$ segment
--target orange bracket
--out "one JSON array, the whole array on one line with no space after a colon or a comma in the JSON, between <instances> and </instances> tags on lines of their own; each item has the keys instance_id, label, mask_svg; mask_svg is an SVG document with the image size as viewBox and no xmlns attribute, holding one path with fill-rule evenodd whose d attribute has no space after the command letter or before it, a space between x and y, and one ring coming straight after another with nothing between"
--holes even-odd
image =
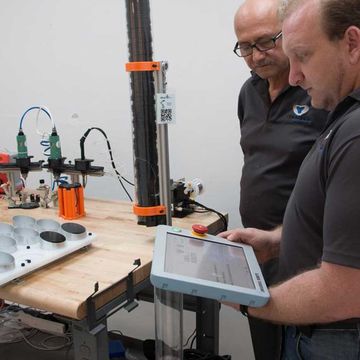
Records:
<instances>
[{"instance_id":1,"label":"orange bracket","mask_svg":"<svg viewBox=\"0 0 360 360\"><path fill-rule=\"evenodd\" d=\"M147 61L145 62L130 62L125 64L125 68L127 72L132 72L151 71L158 71L161 69L160 62L155 62Z\"/></svg>"},{"instance_id":2,"label":"orange bracket","mask_svg":"<svg viewBox=\"0 0 360 360\"><path fill-rule=\"evenodd\" d=\"M135 204L134 206L133 204L133 210L134 214L138 216L142 216L146 217L147 216L151 216L164 215L166 211L166 207L163 205L156 206L150 207L143 207Z\"/></svg>"},{"instance_id":3,"label":"orange bracket","mask_svg":"<svg viewBox=\"0 0 360 360\"><path fill-rule=\"evenodd\" d=\"M59 212L59 216L65 219L70 220L76 219L85 216L83 187L79 184L68 184L64 185L60 185L58 188L58 198Z\"/></svg>"}]
</instances>

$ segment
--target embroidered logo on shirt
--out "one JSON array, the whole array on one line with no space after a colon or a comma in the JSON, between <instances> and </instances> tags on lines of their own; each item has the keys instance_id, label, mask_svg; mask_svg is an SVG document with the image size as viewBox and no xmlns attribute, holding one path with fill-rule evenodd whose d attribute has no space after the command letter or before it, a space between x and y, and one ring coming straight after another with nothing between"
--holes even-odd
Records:
<instances>
[{"instance_id":1,"label":"embroidered logo on shirt","mask_svg":"<svg viewBox=\"0 0 360 360\"><path fill-rule=\"evenodd\" d=\"M300 116L301 116L307 113L309 110L310 109L309 106L305 105L294 105L293 107L293 111L295 115Z\"/></svg>"}]
</instances>

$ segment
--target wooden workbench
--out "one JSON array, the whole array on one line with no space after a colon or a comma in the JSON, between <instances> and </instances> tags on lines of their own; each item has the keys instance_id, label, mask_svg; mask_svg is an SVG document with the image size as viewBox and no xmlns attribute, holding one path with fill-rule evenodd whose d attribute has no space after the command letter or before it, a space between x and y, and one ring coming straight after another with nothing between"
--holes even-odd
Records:
<instances>
[{"instance_id":1,"label":"wooden workbench","mask_svg":"<svg viewBox=\"0 0 360 360\"><path fill-rule=\"evenodd\" d=\"M68 256L30 274L23 277L20 281L14 282L0 288L0 298L32 307L52 312L75 319L83 319L86 314L85 300L94 292L94 284L98 281L100 291L116 283L127 275L134 268L133 261L140 257L142 266L134 272L134 285L149 277L151 265L155 227L150 228L137 224L136 216L132 212L132 205L128 202L120 202L85 199L86 217L74 221L86 227L87 231L95 233L96 238L91 246ZM44 218L51 218L62 223L66 221L58 217L56 209L45 209L41 208L29 210L16 209L8 210L6 202L0 200L0 222L12 223L12 217L16 215L28 215L37 219ZM210 234L217 232L222 227L218 216L212 213L195 213L183 219L173 219L173 225L186 228L190 228L192 224L199 223L208 226ZM116 287L96 298L96 308L98 308L126 291L126 283L121 283Z\"/></svg>"}]
</instances>

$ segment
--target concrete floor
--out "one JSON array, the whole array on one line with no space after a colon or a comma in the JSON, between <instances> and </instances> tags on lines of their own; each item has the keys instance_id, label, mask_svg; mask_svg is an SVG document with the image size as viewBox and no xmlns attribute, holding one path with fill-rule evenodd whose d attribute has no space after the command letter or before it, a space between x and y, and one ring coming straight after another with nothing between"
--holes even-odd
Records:
<instances>
[{"instance_id":1,"label":"concrete floor","mask_svg":"<svg viewBox=\"0 0 360 360\"><path fill-rule=\"evenodd\" d=\"M0 359L3 360L73 360L73 352L71 348L67 348L63 350L55 351L43 351L37 350L28 345L24 342L18 342L20 343L8 344L0 344ZM44 338L50 336L47 334L38 333L33 337L30 338L30 341L35 344L39 344Z\"/></svg>"},{"instance_id":2,"label":"concrete floor","mask_svg":"<svg viewBox=\"0 0 360 360\"><path fill-rule=\"evenodd\" d=\"M232 355L232 360L254 360L254 356L251 341L248 323L247 319L240 313L229 307L222 306L220 313L220 322L219 355ZM145 302L140 302L140 306L131 313L124 311L119 312L108 320L108 330L116 329L120 330L128 336L143 339L154 338L154 317L153 304ZM184 340L192 333L195 328L195 314L184 310Z\"/></svg>"},{"instance_id":3,"label":"concrete floor","mask_svg":"<svg viewBox=\"0 0 360 360\"><path fill-rule=\"evenodd\" d=\"M254 358L247 320L239 313L232 309L223 306L220 313L220 355L232 354L232 360L253 360ZM153 304L144 302L140 302L139 307L129 314L123 309L109 319L108 326L108 330L119 330L124 334L128 336L140 339L154 339L154 317ZM14 344L0 344L0 360L73 360L73 352L71 348L59 351L43 351L35 350L25 343L23 342ZM195 314L190 312L184 311L184 340L193 332L195 326ZM47 335L37 334L30 340L36 344Z\"/></svg>"}]
</instances>

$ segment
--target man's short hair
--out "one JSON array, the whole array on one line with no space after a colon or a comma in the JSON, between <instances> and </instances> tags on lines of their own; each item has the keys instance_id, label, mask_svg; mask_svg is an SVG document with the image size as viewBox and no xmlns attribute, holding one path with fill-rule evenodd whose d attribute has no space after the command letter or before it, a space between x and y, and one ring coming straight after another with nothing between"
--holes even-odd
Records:
<instances>
[{"instance_id":1,"label":"man's short hair","mask_svg":"<svg viewBox=\"0 0 360 360\"><path fill-rule=\"evenodd\" d=\"M355 26L360 28L360 4L359 0L317 0L320 7L320 17L319 21L321 21L324 32L331 41L342 39L347 29L351 26ZM280 0L279 12L279 16L282 21L290 15L295 10L304 3L310 0Z\"/></svg>"}]
</instances>

